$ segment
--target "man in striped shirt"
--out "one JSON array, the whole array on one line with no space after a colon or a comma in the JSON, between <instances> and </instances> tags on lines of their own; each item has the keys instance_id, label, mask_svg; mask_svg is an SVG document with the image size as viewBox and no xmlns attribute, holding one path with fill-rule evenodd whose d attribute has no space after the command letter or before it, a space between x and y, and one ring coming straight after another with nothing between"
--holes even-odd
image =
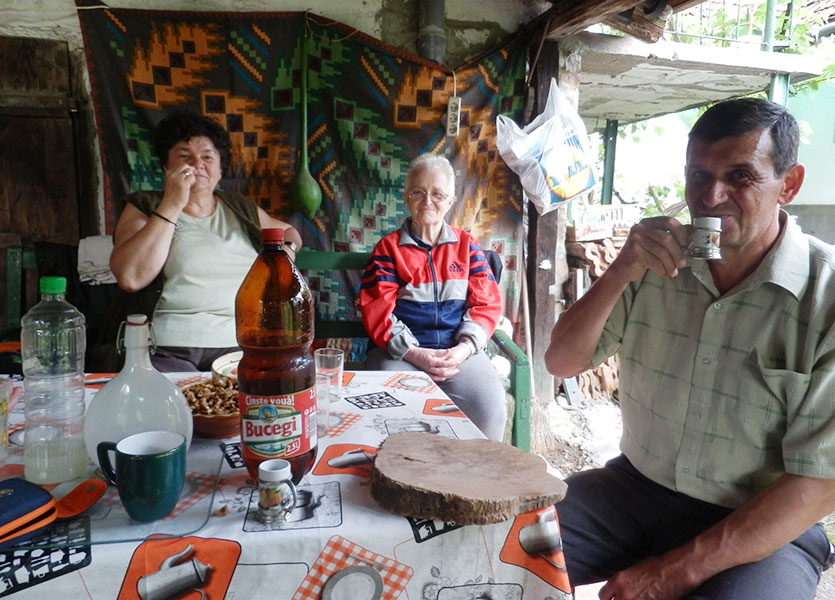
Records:
<instances>
[{"instance_id":1,"label":"man in striped shirt","mask_svg":"<svg viewBox=\"0 0 835 600\"><path fill-rule=\"evenodd\" d=\"M565 378L597 365L617 351L621 357L619 396L623 419L622 454L603 467L569 476L567 497L558 507L569 577L574 585L606 580L599 593L602 600L699 598L756 599L780 598L813 599L821 571L831 565L831 546L818 522L835 507L835 248L801 232L781 207L795 199L806 173L797 160L798 130L796 121L782 106L764 100L740 99L719 103L703 114L690 133L687 152L685 194L691 217L721 217L721 259L708 261L687 258L689 227L670 217L647 218L633 227L618 258L588 292L563 315L554 328L545 361L550 372Z\"/></svg>"}]
</instances>

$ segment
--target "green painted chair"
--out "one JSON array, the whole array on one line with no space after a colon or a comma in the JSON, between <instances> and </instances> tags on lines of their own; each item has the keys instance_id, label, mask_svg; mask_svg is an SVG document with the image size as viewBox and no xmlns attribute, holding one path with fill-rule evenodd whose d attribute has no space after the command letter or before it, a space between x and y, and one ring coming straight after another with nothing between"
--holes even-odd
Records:
<instances>
[{"instance_id":1,"label":"green painted chair","mask_svg":"<svg viewBox=\"0 0 835 600\"><path fill-rule=\"evenodd\" d=\"M496 330L491 339L497 350L509 360L511 367L509 386L514 399L512 434L512 443L516 447L529 452L531 441L530 410L531 394L530 364L527 356L511 339L505 332ZM344 252L300 251L296 257L295 263L300 270L306 272L314 271L327 274L339 271L362 271L371 256L371 252ZM340 320L324 317L320 313L318 303L315 328L317 338L368 338L360 319Z\"/></svg>"}]
</instances>

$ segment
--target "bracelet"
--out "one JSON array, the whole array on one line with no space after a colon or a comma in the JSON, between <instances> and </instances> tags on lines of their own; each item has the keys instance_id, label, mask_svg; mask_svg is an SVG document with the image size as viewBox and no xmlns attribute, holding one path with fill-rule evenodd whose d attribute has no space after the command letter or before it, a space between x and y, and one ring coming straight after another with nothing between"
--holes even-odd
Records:
<instances>
[{"instance_id":1,"label":"bracelet","mask_svg":"<svg viewBox=\"0 0 835 600\"><path fill-rule=\"evenodd\" d=\"M155 210L151 212L151 214L171 224L176 228L177 228L177 223L173 221L161 214Z\"/></svg>"}]
</instances>

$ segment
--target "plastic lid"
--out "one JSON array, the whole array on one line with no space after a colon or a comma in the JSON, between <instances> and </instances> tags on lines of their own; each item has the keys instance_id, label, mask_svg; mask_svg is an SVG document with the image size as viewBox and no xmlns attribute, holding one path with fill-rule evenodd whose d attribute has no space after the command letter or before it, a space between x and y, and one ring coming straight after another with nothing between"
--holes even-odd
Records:
<instances>
[{"instance_id":1,"label":"plastic lid","mask_svg":"<svg viewBox=\"0 0 835 600\"><path fill-rule=\"evenodd\" d=\"M270 459L259 464L259 482L278 482L291 479L291 467L288 461L281 459Z\"/></svg>"},{"instance_id":2,"label":"plastic lid","mask_svg":"<svg viewBox=\"0 0 835 600\"><path fill-rule=\"evenodd\" d=\"M140 325L144 325L148 319L147 315L143 314L131 314L127 316L127 324L133 326Z\"/></svg>"},{"instance_id":3,"label":"plastic lid","mask_svg":"<svg viewBox=\"0 0 835 600\"><path fill-rule=\"evenodd\" d=\"M710 229L721 230L721 218L717 217L698 217L694 218L692 223L694 227L704 229Z\"/></svg>"},{"instance_id":4,"label":"plastic lid","mask_svg":"<svg viewBox=\"0 0 835 600\"><path fill-rule=\"evenodd\" d=\"M66 292L67 284L66 278L61 276L44 276L40 278L39 287L41 294L63 294Z\"/></svg>"},{"instance_id":5,"label":"plastic lid","mask_svg":"<svg viewBox=\"0 0 835 600\"><path fill-rule=\"evenodd\" d=\"M280 228L266 228L261 230L262 239L262 243L267 244L283 244L284 240L284 230Z\"/></svg>"}]
</instances>

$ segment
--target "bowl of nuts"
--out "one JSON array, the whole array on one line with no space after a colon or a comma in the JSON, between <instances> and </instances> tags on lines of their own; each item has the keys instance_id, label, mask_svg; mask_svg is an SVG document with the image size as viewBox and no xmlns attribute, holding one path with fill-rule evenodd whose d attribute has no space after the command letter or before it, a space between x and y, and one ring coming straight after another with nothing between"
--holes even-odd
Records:
<instances>
[{"instance_id":1,"label":"bowl of nuts","mask_svg":"<svg viewBox=\"0 0 835 600\"><path fill-rule=\"evenodd\" d=\"M222 439L233 437L240 434L240 417L237 400L238 391L237 380L229 378L218 379L214 378L210 379L206 378L199 381L190 381L181 387L193 414L193 431L195 435L205 438Z\"/></svg>"}]
</instances>

